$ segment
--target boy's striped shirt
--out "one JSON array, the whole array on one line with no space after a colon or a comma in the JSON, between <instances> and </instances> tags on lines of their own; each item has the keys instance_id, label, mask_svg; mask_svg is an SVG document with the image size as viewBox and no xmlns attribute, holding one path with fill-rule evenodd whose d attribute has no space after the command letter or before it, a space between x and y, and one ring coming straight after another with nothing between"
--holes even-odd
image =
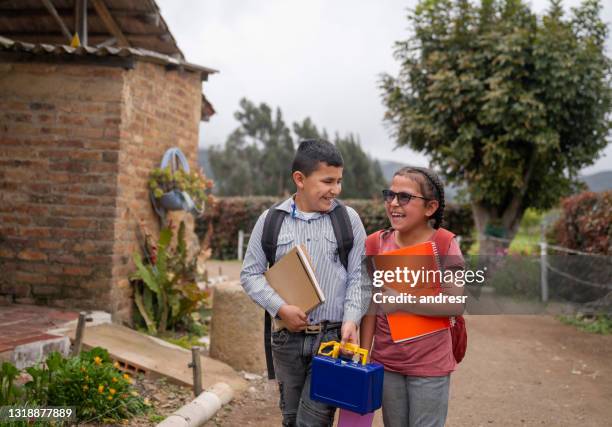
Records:
<instances>
[{"instance_id":1,"label":"boy's striped shirt","mask_svg":"<svg viewBox=\"0 0 612 427\"><path fill-rule=\"evenodd\" d=\"M337 252L338 246L329 215L317 213L308 219L298 211L291 215L293 198L289 198L275 208L287 212L278 236L276 256L277 261L293 247L300 244L305 245L313 262L318 280L326 301L308 314L308 323L315 324L325 320L332 322L352 320L358 324L369 307L371 292L371 286L368 280L361 277L362 261L364 256L366 232L356 210L346 206L354 236L354 244L348 258L348 268L344 269ZM247 294L274 317L285 302L268 284L263 274L267 269L267 260L261 244L264 222L268 211L266 210L259 218L251 234L241 273L241 283ZM337 202L333 199L331 209L336 208ZM291 286L291 278L287 278L287 286Z\"/></svg>"}]
</instances>

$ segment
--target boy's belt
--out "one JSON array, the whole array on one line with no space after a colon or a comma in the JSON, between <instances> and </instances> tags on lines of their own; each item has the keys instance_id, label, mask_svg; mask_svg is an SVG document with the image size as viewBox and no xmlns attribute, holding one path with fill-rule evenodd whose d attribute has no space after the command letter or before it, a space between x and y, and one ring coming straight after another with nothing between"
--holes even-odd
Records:
<instances>
[{"instance_id":1,"label":"boy's belt","mask_svg":"<svg viewBox=\"0 0 612 427\"><path fill-rule=\"evenodd\" d=\"M305 330L300 332L307 334L318 334L322 332L324 327L324 323L323 322L316 324L312 325L308 325ZM286 327L283 321L278 319L273 319L273 330L276 332L286 328ZM327 330L338 328L342 326L342 322L327 322Z\"/></svg>"}]
</instances>

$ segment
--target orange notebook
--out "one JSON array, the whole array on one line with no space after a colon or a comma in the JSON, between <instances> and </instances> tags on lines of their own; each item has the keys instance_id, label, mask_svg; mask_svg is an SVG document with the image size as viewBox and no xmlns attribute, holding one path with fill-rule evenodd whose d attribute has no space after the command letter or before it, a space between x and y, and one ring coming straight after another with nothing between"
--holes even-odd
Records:
<instances>
[{"instance_id":1,"label":"orange notebook","mask_svg":"<svg viewBox=\"0 0 612 427\"><path fill-rule=\"evenodd\" d=\"M394 270L398 267L403 270L405 266L411 270L433 271L439 269L439 265L437 249L433 242L429 241L423 243L380 254L373 257L375 270ZM417 315L399 311L401 312L388 313L387 317L393 341L397 343L410 340L446 329L450 327L450 319L446 317L434 317ZM422 281L413 287L404 283L389 283L385 285L401 293L409 293L418 297L422 295L435 295L440 293L440 283L432 281L427 283Z\"/></svg>"}]
</instances>

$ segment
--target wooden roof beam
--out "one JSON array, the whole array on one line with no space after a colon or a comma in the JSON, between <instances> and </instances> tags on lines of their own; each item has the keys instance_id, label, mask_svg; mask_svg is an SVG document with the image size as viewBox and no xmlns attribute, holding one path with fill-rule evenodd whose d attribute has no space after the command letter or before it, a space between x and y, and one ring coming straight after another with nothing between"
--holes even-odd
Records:
<instances>
[{"instance_id":1,"label":"wooden roof beam","mask_svg":"<svg viewBox=\"0 0 612 427\"><path fill-rule=\"evenodd\" d=\"M135 19L150 25L159 26L160 16L157 12L148 12L129 10L112 9L112 15L119 18L124 18ZM0 7L0 15L4 18L38 18L50 15L48 9L10 9ZM62 18L71 19L74 15L74 9L56 8L58 15Z\"/></svg>"},{"instance_id":2,"label":"wooden roof beam","mask_svg":"<svg viewBox=\"0 0 612 427\"><path fill-rule=\"evenodd\" d=\"M61 28L62 32L67 38L69 42L72 40L72 35L59 15L55 7L51 2L51 0L41 0L44 5L48 11L53 17Z\"/></svg>"},{"instance_id":3,"label":"wooden roof beam","mask_svg":"<svg viewBox=\"0 0 612 427\"><path fill-rule=\"evenodd\" d=\"M109 31L117 40L119 46L131 46L128 40L115 20L108 9L103 0L91 0L94 7L101 20L102 20Z\"/></svg>"},{"instance_id":4,"label":"wooden roof beam","mask_svg":"<svg viewBox=\"0 0 612 427\"><path fill-rule=\"evenodd\" d=\"M85 46L89 45L88 40L88 27L87 0L75 0L74 20L74 24L75 32L79 35L80 43Z\"/></svg>"}]
</instances>

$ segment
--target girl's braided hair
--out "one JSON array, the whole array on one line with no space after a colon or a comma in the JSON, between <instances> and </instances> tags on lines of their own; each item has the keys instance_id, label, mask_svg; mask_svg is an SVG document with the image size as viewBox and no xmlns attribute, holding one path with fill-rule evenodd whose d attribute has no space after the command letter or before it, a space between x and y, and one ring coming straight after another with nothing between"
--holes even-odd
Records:
<instances>
[{"instance_id":1,"label":"girl's braided hair","mask_svg":"<svg viewBox=\"0 0 612 427\"><path fill-rule=\"evenodd\" d=\"M404 167L395 172L394 176L402 176L410 179L417 183L420 187L421 192L425 198L438 201L439 206L432 216L434 229L439 229L444 218L445 201L444 186L438 175L430 169L417 167L407 167Z\"/></svg>"}]
</instances>

